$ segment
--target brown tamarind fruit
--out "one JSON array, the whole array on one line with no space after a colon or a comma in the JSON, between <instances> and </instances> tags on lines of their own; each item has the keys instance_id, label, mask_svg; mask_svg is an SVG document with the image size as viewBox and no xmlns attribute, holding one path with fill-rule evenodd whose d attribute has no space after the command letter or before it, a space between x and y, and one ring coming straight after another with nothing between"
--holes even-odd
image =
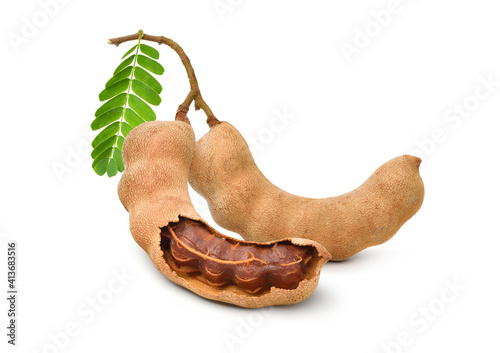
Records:
<instances>
[{"instance_id":1,"label":"brown tamarind fruit","mask_svg":"<svg viewBox=\"0 0 500 353\"><path fill-rule=\"evenodd\" d=\"M336 197L316 199L297 196L284 191L274 185L264 176L255 163L248 146L241 134L230 123L218 121L210 125L210 131L197 142L189 174L189 182L193 189L206 199L215 222L222 227L239 234L246 240L257 241L270 241L278 239L284 235L309 239L322 243L331 254L333 262L346 259L368 247L381 244L390 239L421 207L424 196L424 186L419 173L420 159L409 155L400 156L389 161L380 167L357 189Z\"/></svg>"},{"instance_id":2,"label":"brown tamarind fruit","mask_svg":"<svg viewBox=\"0 0 500 353\"><path fill-rule=\"evenodd\" d=\"M118 186L119 198L130 215L130 230L134 239L146 252L158 270L172 281L203 297L244 307L258 307L296 303L308 297L317 286L321 268L330 258L328 251L321 245L313 241L304 239L286 239L262 243L237 240L221 234L207 224L196 211L189 197L187 180L196 142L192 127L185 116L177 121L156 121L143 123L132 130L127 136L123 145L123 160L125 169ZM287 234L282 234L279 238L285 238Z\"/></svg>"}]
</instances>

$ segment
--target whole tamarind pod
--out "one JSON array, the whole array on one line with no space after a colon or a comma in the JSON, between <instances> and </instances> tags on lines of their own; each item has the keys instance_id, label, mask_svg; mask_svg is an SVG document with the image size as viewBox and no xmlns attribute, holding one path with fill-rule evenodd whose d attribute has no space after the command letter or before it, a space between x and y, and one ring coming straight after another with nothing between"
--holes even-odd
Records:
<instances>
[{"instance_id":1,"label":"whole tamarind pod","mask_svg":"<svg viewBox=\"0 0 500 353\"><path fill-rule=\"evenodd\" d=\"M269 241L278 239L284 235L311 239L324 245L331 254L333 262L346 259L368 247L381 244L390 239L421 207L424 196L424 186L419 173L420 159L409 155L400 156L389 161L377 169L370 178L355 190L336 197L314 199L297 196L284 191L272 184L259 170L244 139L237 129L227 122L218 122L210 126L210 131L197 142L188 180L193 189L206 199L215 222L224 228L239 234L246 240L257 241Z\"/></svg>"},{"instance_id":2,"label":"whole tamarind pod","mask_svg":"<svg viewBox=\"0 0 500 353\"><path fill-rule=\"evenodd\" d=\"M245 307L258 307L296 303L308 297L316 288L321 268L330 258L328 251L321 245L309 240L291 239L262 243L243 241L224 236L205 223L193 207L188 193L187 178L196 142L193 130L185 116L183 121L156 121L144 123L133 129L127 136L123 145L123 158L125 169L118 186L119 197L130 216L130 230L136 242L145 250L158 270L172 281L204 297Z\"/></svg>"}]
</instances>

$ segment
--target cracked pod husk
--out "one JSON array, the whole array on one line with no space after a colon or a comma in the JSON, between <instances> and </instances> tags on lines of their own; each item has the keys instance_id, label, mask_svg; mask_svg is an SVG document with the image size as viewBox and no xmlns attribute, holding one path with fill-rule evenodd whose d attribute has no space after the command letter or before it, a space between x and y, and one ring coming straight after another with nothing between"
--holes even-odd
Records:
<instances>
[{"instance_id":1,"label":"cracked pod husk","mask_svg":"<svg viewBox=\"0 0 500 353\"><path fill-rule=\"evenodd\" d=\"M141 124L129 133L123 145L123 157L125 170L119 183L118 192L120 199L130 216L130 230L136 242L143 248L159 271L172 281L203 297L244 307L258 307L298 303L308 297L316 288L322 267L330 258L329 252L321 245L313 241L302 239L286 239L262 243L237 240L221 234L207 224L194 209L188 193L187 180L196 142L193 130L189 123L181 121L155 121Z\"/></svg>"}]
</instances>

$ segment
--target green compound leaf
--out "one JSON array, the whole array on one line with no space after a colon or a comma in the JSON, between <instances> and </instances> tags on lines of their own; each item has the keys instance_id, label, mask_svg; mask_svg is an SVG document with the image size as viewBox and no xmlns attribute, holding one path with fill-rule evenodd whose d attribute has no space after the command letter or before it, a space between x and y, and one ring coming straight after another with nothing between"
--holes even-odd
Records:
<instances>
[{"instance_id":1,"label":"green compound leaf","mask_svg":"<svg viewBox=\"0 0 500 353\"><path fill-rule=\"evenodd\" d=\"M163 66L154 60L147 57L143 55L138 55L137 59L137 63L144 68L155 74L160 75L164 74L164 70Z\"/></svg>"},{"instance_id":2,"label":"green compound leaf","mask_svg":"<svg viewBox=\"0 0 500 353\"><path fill-rule=\"evenodd\" d=\"M144 83L148 86L152 88L157 94L160 94L162 90L162 87L158 80L148 72L140 67L136 67L134 73L134 77L138 80Z\"/></svg>"},{"instance_id":3,"label":"green compound leaf","mask_svg":"<svg viewBox=\"0 0 500 353\"><path fill-rule=\"evenodd\" d=\"M147 102L156 106L160 104L161 103L161 99L160 97L154 90L144 83L140 81L134 79L133 81L132 79L132 89L138 96L142 98Z\"/></svg>"},{"instance_id":4,"label":"green compound leaf","mask_svg":"<svg viewBox=\"0 0 500 353\"><path fill-rule=\"evenodd\" d=\"M156 120L156 115L151 107L141 99L138 97L130 93L129 98L129 102L128 100L129 105L140 117L146 121L152 121Z\"/></svg>"},{"instance_id":5,"label":"green compound leaf","mask_svg":"<svg viewBox=\"0 0 500 353\"><path fill-rule=\"evenodd\" d=\"M140 47L140 51L144 54L154 59L159 59L159 53L157 50L150 46L145 44L141 44Z\"/></svg>"},{"instance_id":6,"label":"green compound leaf","mask_svg":"<svg viewBox=\"0 0 500 353\"><path fill-rule=\"evenodd\" d=\"M149 104L157 106L162 102L159 95L162 91L162 86L151 73L161 75L165 69L156 61L159 57L159 52L150 46L140 43L140 38L138 43L128 50L122 58L122 62L115 70L112 77L106 82L104 90L99 94L99 101L104 102L95 113L95 118L91 124L92 131L101 130L92 142L93 150L91 154L93 160L92 167L98 175L112 177L125 170L122 157L122 149L125 138L133 128L147 121L153 121L157 116Z\"/></svg>"}]
</instances>

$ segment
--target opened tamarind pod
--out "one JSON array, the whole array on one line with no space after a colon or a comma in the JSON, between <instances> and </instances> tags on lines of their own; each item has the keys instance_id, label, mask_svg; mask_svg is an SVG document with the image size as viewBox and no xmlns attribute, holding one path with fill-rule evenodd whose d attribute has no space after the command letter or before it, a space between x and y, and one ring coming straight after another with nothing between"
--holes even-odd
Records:
<instances>
[{"instance_id":1,"label":"opened tamarind pod","mask_svg":"<svg viewBox=\"0 0 500 353\"><path fill-rule=\"evenodd\" d=\"M313 241L302 239L287 239L262 243L237 240L221 234L207 224L196 211L189 197L187 179L196 142L193 130L186 116L178 113L177 121L156 121L143 123L132 130L127 136L123 145L123 160L125 169L118 186L119 197L130 216L130 230L135 241L143 248L159 271L172 281L203 297L244 307L259 307L297 303L308 297L317 286L321 268L330 258L328 251L321 245ZM281 238L288 236L282 233Z\"/></svg>"},{"instance_id":2,"label":"opened tamarind pod","mask_svg":"<svg viewBox=\"0 0 500 353\"><path fill-rule=\"evenodd\" d=\"M257 166L246 142L238 130L228 123L213 119L208 121L211 129L197 142L189 175L189 182L193 189L206 199L215 222L222 227L239 234L246 240L257 241L270 241L279 239L284 235L310 239L320 243L331 253L333 262L346 259L368 247L381 244L389 240L421 207L424 196L424 186L419 173L420 159L409 155L400 156L389 161L380 167L357 189L336 197L316 199L293 195L272 184L262 173Z\"/></svg>"}]
</instances>

